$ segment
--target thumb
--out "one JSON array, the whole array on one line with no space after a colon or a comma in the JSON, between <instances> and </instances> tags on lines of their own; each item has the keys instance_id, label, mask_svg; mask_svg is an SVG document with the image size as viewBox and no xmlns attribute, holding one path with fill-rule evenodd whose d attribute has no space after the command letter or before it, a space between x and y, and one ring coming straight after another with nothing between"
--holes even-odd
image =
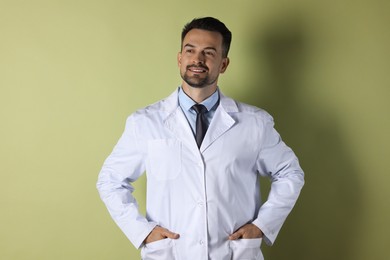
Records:
<instances>
[{"instance_id":1,"label":"thumb","mask_svg":"<svg viewBox=\"0 0 390 260\"><path fill-rule=\"evenodd\" d=\"M174 239L178 239L180 236L179 234L171 232L172 231L167 230L162 234L168 238Z\"/></svg>"}]
</instances>

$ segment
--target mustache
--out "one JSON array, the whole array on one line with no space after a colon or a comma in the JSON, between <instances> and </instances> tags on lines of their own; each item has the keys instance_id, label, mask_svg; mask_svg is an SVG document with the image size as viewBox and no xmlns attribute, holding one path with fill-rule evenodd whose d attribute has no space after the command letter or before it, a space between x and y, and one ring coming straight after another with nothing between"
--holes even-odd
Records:
<instances>
[{"instance_id":1,"label":"mustache","mask_svg":"<svg viewBox=\"0 0 390 260\"><path fill-rule=\"evenodd\" d=\"M186 67L187 69L192 68L202 68L208 70L209 70L207 66L202 64L197 64L199 65L189 65Z\"/></svg>"}]
</instances>

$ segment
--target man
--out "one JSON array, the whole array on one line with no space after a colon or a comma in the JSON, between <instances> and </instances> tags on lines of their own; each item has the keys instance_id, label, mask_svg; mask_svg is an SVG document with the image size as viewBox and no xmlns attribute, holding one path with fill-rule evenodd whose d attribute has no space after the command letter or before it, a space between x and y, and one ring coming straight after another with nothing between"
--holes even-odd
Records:
<instances>
[{"instance_id":1,"label":"man","mask_svg":"<svg viewBox=\"0 0 390 260\"><path fill-rule=\"evenodd\" d=\"M178 56L178 64L183 82L169 97L134 113L127 119L125 131L112 152L105 162L99 176L97 186L101 196L114 220L134 245L142 250L142 259L184 259L188 260L205 259L263 259L260 247L263 238L268 245L273 244L282 225L297 199L304 182L303 173L293 152L282 142L278 133L273 129L273 118L261 109L237 102L223 95L217 85L219 75L225 72L229 64L228 54L232 33L216 18L207 17L192 20L183 28L181 50ZM147 216L140 215L136 201L132 194L132 184L146 171L147 177ZM270 177L272 184L268 199L263 205L260 200L259 176Z\"/></svg>"}]
</instances>

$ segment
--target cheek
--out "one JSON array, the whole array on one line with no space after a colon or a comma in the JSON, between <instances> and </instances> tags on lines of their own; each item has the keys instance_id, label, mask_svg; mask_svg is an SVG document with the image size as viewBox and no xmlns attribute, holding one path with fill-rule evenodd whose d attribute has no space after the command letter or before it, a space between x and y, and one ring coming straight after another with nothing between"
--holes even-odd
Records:
<instances>
[{"instance_id":1,"label":"cheek","mask_svg":"<svg viewBox=\"0 0 390 260\"><path fill-rule=\"evenodd\" d=\"M214 69L215 73L219 73L217 74L221 73L221 72L223 68L223 64L214 64Z\"/></svg>"},{"instance_id":2,"label":"cheek","mask_svg":"<svg viewBox=\"0 0 390 260\"><path fill-rule=\"evenodd\" d=\"M186 66L184 65L186 64L182 62L184 61L179 61L179 64L178 65L181 71L183 71L184 70Z\"/></svg>"}]
</instances>

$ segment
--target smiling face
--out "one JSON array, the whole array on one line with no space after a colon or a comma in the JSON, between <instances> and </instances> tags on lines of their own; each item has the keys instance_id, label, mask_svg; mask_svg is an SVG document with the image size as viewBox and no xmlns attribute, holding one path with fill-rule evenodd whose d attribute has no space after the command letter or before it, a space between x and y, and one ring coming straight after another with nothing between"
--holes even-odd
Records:
<instances>
[{"instance_id":1,"label":"smiling face","mask_svg":"<svg viewBox=\"0 0 390 260\"><path fill-rule=\"evenodd\" d=\"M185 36L182 43L182 49L178 56L178 63L180 70L180 74L183 80L183 89L194 88L201 88L216 89L219 75L225 71L229 63L229 58L223 58L222 47L222 34L216 32L198 29L192 29Z\"/></svg>"}]
</instances>

